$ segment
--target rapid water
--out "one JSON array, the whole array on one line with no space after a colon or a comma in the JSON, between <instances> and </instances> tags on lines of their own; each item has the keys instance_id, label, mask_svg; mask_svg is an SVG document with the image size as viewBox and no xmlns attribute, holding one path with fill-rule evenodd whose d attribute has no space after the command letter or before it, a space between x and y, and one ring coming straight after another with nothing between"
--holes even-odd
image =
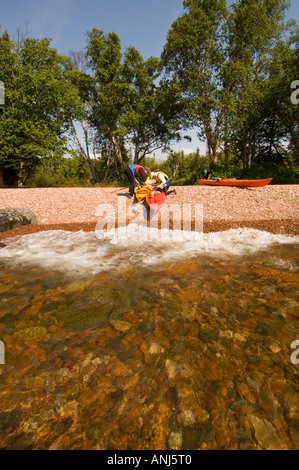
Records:
<instances>
[{"instance_id":1,"label":"rapid water","mask_svg":"<svg viewBox=\"0 0 299 470\"><path fill-rule=\"evenodd\" d=\"M0 251L0 260L7 265L17 267L38 266L45 269L75 276L89 276L100 272L127 268L129 266L149 267L153 269L162 270L171 262L194 259L201 256L224 259L252 254L281 245L299 245L299 237L276 235L253 229L233 229L226 231L206 234L193 232L173 231L149 229L145 234L143 227L140 233L138 225L130 225L126 232L126 228L113 231L104 231L97 235L93 232L85 232L49 231L13 238L6 241L7 247Z\"/></svg>"},{"instance_id":2,"label":"rapid water","mask_svg":"<svg viewBox=\"0 0 299 470\"><path fill-rule=\"evenodd\" d=\"M240 229L208 234L173 233L149 232L146 240L133 225L129 235L120 231L100 234L62 231L43 232L6 240L7 247L0 249L0 340L5 347L5 364L0 365L0 447L22 449L259 449L298 449L298 371L296 342L299 338L298 318L299 238L276 235L251 229Z\"/></svg>"}]
</instances>

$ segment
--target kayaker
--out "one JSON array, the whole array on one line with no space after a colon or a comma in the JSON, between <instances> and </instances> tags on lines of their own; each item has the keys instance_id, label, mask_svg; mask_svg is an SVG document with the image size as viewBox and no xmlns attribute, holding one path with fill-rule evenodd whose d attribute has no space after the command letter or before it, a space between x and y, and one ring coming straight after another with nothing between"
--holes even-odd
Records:
<instances>
[{"instance_id":1,"label":"kayaker","mask_svg":"<svg viewBox=\"0 0 299 470\"><path fill-rule=\"evenodd\" d=\"M165 173L161 171L156 171L158 172L151 172L150 175L150 179L155 181L160 184L154 189L160 189L164 191L165 195L172 193L176 194L176 190L174 189L170 191L167 190L170 186L172 180Z\"/></svg>"},{"instance_id":2,"label":"kayaker","mask_svg":"<svg viewBox=\"0 0 299 470\"><path fill-rule=\"evenodd\" d=\"M139 186L141 185L137 179L137 177L141 177L144 183L146 181L147 177L150 173L150 168L135 164L129 164L125 169L125 173L127 177L130 184L129 189L130 193L130 197L133 198L134 196L134 189L136 185Z\"/></svg>"},{"instance_id":3,"label":"kayaker","mask_svg":"<svg viewBox=\"0 0 299 470\"><path fill-rule=\"evenodd\" d=\"M211 173L210 168L206 167L202 170L202 177L203 179L208 180L210 179Z\"/></svg>"}]
</instances>

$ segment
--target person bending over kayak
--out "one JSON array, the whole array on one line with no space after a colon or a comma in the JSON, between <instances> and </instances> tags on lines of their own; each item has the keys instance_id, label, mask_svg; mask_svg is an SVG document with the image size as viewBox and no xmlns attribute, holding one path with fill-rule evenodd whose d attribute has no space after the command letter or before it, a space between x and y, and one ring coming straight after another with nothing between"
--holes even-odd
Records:
<instances>
[{"instance_id":1,"label":"person bending over kayak","mask_svg":"<svg viewBox=\"0 0 299 470\"><path fill-rule=\"evenodd\" d=\"M202 178L207 180L210 179L211 173L210 168L207 167L203 169L202 174Z\"/></svg>"},{"instance_id":2,"label":"person bending over kayak","mask_svg":"<svg viewBox=\"0 0 299 470\"><path fill-rule=\"evenodd\" d=\"M171 178L168 177L164 172L160 171L157 172L151 172L150 175L150 179L155 181L159 183L157 187L154 189L160 189L165 192L165 196L166 196L171 193L177 194L175 189L168 191L168 189L170 186L171 182Z\"/></svg>"},{"instance_id":3,"label":"person bending over kayak","mask_svg":"<svg viewBox=\"0 0 299 470\"><path fill-rule=\"evenodd\" d=\"M136 185L140 187L140 184L136 177L141 177L144 183L148 177L146 176L150 174L150 170L148 167L144 167L140 165L134 164L130 164L125 168L125 173L128 179L130 186L129 185L130 197L133 198L134 196L134 189Z\"/></svg>"},{"instance_id":4,"label":"person bending over kayak","mask_svg":"<svg viewBox=\"0 0 299 470\"><path fill-rule=\"evenodd\" d=\"M210 179L211 173L210 169L207 167L203 169L202 174L202 179L208 180ZM222 178L214 177L211 179L218 181L222 180L220 179Z\"/></svg>"}]
</instances>

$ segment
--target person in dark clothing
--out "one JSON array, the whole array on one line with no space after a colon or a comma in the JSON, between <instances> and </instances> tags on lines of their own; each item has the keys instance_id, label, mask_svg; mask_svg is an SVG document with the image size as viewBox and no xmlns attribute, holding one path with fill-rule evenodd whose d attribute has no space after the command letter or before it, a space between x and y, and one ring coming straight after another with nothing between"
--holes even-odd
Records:
<instances>
[{"instance_id":1,"label":"person in dark clothing","mask_svg":"<svg viewBox=\"0 0 299 470\"><path fill-rule=\"evenodd\" d=\"M206 180L210 179L210 177L211 173L210 168L207 167L203 169L202 174L203 179L207 179Z\"/></svg>"},{"instance_id":2,"label":"person in dark clothing","mask_svg":"<svg viewBox=\"0 0 299 470\"><path fill-rule=\"evenodd\" d=\"M136 185L140 187L140 184L136 177L141 177L144 183L148 177L146 176L150 174L150 169L136 164L131 164L126 167L125 172L126 175L128 179L130 185L129 189L130 193L130 197L133 198L134 196L134 189Z\"/></svg>"}]
</instances>

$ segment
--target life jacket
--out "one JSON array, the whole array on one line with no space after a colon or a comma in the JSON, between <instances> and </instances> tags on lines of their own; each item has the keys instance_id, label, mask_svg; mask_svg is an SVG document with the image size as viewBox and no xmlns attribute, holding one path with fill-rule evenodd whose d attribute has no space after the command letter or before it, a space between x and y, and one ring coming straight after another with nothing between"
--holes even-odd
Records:
<instances>
[{"instance_id":1,"label":"life jacket","mask_svg":"<svg viewBox=\"0 0 299 470\"><path fill-rule=\"evenodd\" d=\"M165 178L167 182L170 178L163 172L161 171L157 171L159 172L155 172L153 173L157 173L157 178L161 184L162 181L159 176L161 173Z\"/></svg>"},{"instance_id":2,"label":"life jacket","mask_svg":"<svg viewBox=\"0 0 299 470\"><path fill-rule=\"evenodd\" d=\"M131 165L128 165L135 179L135 176L141 176L140 172L138 171L141 169L143 169L145 172L145 168L143 166L134 164L129 164Z\"/></svg>"}]
</instances>

